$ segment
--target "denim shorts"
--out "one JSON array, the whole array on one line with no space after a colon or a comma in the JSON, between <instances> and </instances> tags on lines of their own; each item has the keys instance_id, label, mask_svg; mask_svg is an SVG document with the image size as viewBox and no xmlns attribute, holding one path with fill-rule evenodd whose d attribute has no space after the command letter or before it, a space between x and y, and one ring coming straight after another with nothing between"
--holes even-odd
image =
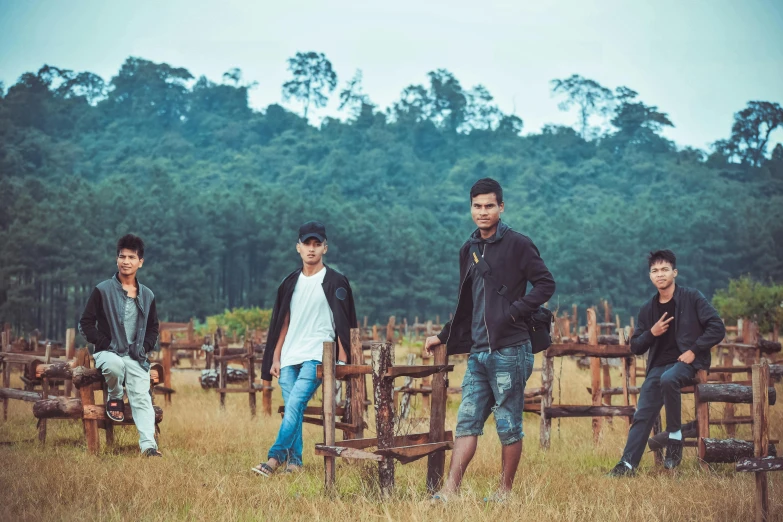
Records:
<instances>
[{"instance_id":1,"label":"denim shorts","mask_svg":"<svg viewBox=\"0 0 783 522\"><path fill-rule=\"evenodd\" d=\"M490 352L470 353L462 387L462 401L459 407L455 437L483 435L483 427L491 412L494 413L496 428L501 444L509 445L521 440L524 435L522 425L525 385L532 372L534 359L530 342L526 342L521 345L503 348Z\"/></svg>"}]
</instances>

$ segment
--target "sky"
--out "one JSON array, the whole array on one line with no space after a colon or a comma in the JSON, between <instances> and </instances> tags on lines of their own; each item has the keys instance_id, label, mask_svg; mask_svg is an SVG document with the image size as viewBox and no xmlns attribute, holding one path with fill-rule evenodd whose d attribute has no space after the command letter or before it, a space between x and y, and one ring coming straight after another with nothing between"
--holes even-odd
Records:
<instances>
[{"instance_id":1,"label":"sky","mask_svg":"<svg viewBox=\"0 0 783 522\"><path fill-rule=\"evenodd\" d=\"M488 0L467 2L462 0L328 1L300 0L296 2L167 0L125 2L82 0L0 0L0 79L8 89L23 72L35 71L44 64L80 71L91 71L109 80L127 57L134 56L186 68L196 77L203 75L217 83L232 66L242 69L244 82L257 82L249 97L255 109L282 102L281 85L290 78L286 60L298 51L324 52L338 74L338 89L361 68L364 90L381 109L391 105L407 85L427 82L427 72L443 67L452 72L466 89L481 83L492 93L501 109L524 119L524 133L538 132L545 124L577 125L576 113L558 110L559 98L551 94L551 80L579 74L612 89L623 85L638 91L640 100L668 114L675 127L664 134L679 145L707 149L713 141L729 136L734 114L753 99L783 103L783 0L657 0L653 2L606 0ZM337 90L328 108L316 111L314 116L337 115ZM783 142L783 129L773 134L773 142Z\"/></svg>"}]
</instances>

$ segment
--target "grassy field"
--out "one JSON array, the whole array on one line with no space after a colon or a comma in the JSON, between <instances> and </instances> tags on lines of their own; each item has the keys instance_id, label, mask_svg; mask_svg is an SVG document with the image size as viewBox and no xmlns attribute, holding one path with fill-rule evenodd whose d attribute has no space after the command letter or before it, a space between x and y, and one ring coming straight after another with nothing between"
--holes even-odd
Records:
<instances>
[{"instance_id":1,"label":"grassy field","mask_svg":"<svg viewBox=\"0 0 783 522\"><path fill-rule=\"evenodd\" d=\"M178 371L172 376L176 394L172 405L165 408L160 445L164 459L146 459L139 457L135 428L115 429L117 446L94 457L86 456L80 421L50 421L46 447L40 449L30 403L11 401L8 421L0 425L0 487L2 520L387 520L570 520L675 521L710 520L753 520L754 475L733 473L733 466L719 465L709 472L699 470L694 449L686 449L684 462L674 474L654 468L652 454L645 454L640 475L631 479L611 479L603 476L617 461L624 445L627 425L621 418L604 427L600 444L594 447L589 419L565 419L553 422L551 449L545 453L538 448L539 422L537 415L525 415L525 449L511 500L501 504L487 504L481 499L492 492L498 477L500 448L491 416L464 484L462 495L445 504L429 503L425 487L426 459L404 466L397 464L395 497L383 503L377 494L376 467L370 464L349 464L338 459L336 494L327 497L322 491L323 460L313 455L313 445L322 440L321 427L305 425L304 472L261 478L249 470L264 458L280 424L279 416L250 418L246 395L229 395L226 411L219 410L217 393L200 389L197 371ZM589 374L570 360L556 363L555 402L588 404ZM770 475L771 520L783 520L783 473ZM777 405L772 410L772 438L780 438L783 415ZM454 428L459 396L450 396L446 429ZM451 376L452 385L460 383L466 364L460 360ZM426 426L401 425L401 432L426 431ZM692 418L692 401L684 400L684 419ZM738 436L751 439L748 427L741 427ZM541 385L538 372L530 379L529 386ZM279 389L275 389L274 410L281 403ZM721 406L713 407L713 415L721 413ZM738 407L737 414L746 414L746 407ZM406 349L397 349L400 361Z\"/></svg>"}]
</instances>

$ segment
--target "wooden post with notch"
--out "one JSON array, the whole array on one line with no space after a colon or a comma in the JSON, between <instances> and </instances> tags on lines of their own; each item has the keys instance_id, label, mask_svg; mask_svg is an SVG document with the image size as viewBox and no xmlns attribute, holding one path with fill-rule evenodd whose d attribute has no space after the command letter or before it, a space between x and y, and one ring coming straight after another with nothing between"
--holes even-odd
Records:
<instances>
[{"instance_id":1,"label":"wooden post with notch","mask_svg":"<svg viewBox=\"0 0 783 522\"><path fill-rule=\"evenodd\" d=\"M601 406L602 401L601 382L601 360L597 357L591 357L590 360L592 392L592 406ZM596 315L596 309L591 307L587 311L588 344L594 346L598 346L598 331ZM602 423L602 418L598 417L592 417L593 438L596 445L599 441Z\"/></svg>"},{"instance_id":2,"label":"wooden post with notch","mask_svg":"<svg viewBox=\"0 0 783 522\"><path fill-rule=\"evenodd\" d=\"M769 367L765 359L761 364L754 364L752 368L752 382L753 398L752 411L753 421L754 457L758 458L768 456L769 438L768 432L769 410ZM766 522L769 516L768 480L766 472L755 472L756 494L756 522Z\"/></svg>"},{"instance_id":3,"label":"wooden post with notch","mask_svg":"<svg viewBox=\"0 0 783 522\"><path fill-rule=\"evenodd\" d=\"M322 394L323 398L323 419L324 445L329 446L334 446L335 440L335 414L336 410L335 393L335 343L331 342L324 342L322 363L323 369ZM335 478L335 457L331 456L324 456L324 484L326 492L331 492L334 486Z\"/></svg>"},{"instance_id":4,"label":"wooden post with notch","mask_svg":"<svg viewBox=\"0 0 783 522\"><path fill-rule=\"evenodd\" d=\"M379 450L386 449L394 447L393 379L385 377L387 370L393 366L394 355L392 343L372 342L371 346L374 398L376 417L376 430ZM395 463L393 458L386 458L378 463L380 488L382 497L387 498L391 496L394 486Z\"/></svg>"},{"instance_id":5,"label":"wooden post with notch","mask_svg":"<svg viewBox=\"0 0 783 522\"><path fill-rule=\"evenodd\" d=\"M434 375L432 379L432 395L429 434L429 443L445 441L445 419L447 399L447 375L444 371ZM431 494L440 490L444 474L445 460L445 449L428 455L427 478L427 488ZM441 344L434 348L434 365L448 365L448 357L446 345Z\"/></svg>"}]
</instances>

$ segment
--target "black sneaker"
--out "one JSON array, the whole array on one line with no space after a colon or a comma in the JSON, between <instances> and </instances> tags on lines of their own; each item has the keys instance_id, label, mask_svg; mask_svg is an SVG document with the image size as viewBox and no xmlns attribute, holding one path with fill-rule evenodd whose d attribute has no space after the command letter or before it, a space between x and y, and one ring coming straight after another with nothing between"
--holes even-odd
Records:
<instances>
[{"instance_id":1,"label":"black sneaker","mask_svg":"<svg viewBox=\"0 0 783 522\"><path fill-rule=\"evenodd\" d=\"M636 472L633 468L629 467L625 462L621 461L606 475L609 477L615 477L634 476Z\"/></svg>"},{"instance_id":2,"label":"black sneaker","mask_svg":"<svg viewBox=\"0 0 783 522\"><path fill-rule=\"evenodd\" d=\"M664 468L670 470L675 468L682 462L683 446L682 441L678 440L670 439L667 445L664 463Z\"/></svg>"},{"instance_id":3,"label":"black sneaker","mask_svg":"<svg viewBox=\"0 0 783 522\"><path fill-rule=\"evenodd\" d=\"M153 448L149 448L143 452L142 455L146 457L162 457L163 455L157 449Z\"/></svg>"}]
</instances>

